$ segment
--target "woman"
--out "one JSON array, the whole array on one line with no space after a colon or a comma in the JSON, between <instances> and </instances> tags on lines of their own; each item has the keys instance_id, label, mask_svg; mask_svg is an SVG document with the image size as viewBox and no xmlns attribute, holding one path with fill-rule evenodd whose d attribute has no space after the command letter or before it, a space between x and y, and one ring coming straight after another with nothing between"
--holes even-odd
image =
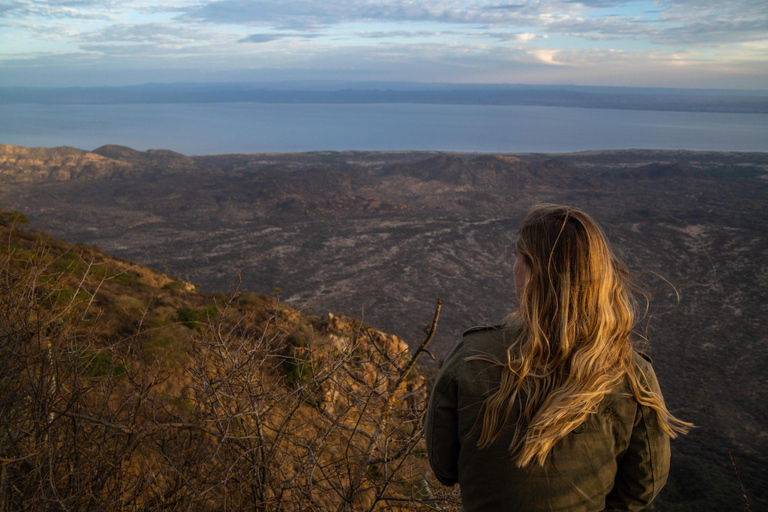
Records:
<instances>
[{"instance_id":1,"label":"woman","mask_svg":"<svg viewBox=\"0 0 768 512\"><path fill-rule=\"evenodd\" d=\"M669 440L691 425L676 419L666 408L649 359L633 350L630 337L634 321L634 307L624 266L612 253L602 231L592 218L578 209L553 205L538 205L529 212L519 231L514 269L515 289L521 305L502 326L469 329L451 353L439 373L430 402L426 422L426 437L429 460L437 479L448 486L459 482L465 511L539 511L598 512L604 510L640 510L650 504L667 480L670 455Z\"/></svg>"}]
</instances>

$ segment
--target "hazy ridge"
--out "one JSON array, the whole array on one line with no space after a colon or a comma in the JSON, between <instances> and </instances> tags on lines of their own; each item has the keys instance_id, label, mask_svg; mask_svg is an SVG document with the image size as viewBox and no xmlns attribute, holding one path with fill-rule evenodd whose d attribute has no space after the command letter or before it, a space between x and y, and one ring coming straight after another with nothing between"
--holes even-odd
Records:
<instances>
[{"instance_id":1,"label":"hazy ridge","mask_svg":"<svg viewBox=\"0 0 768 512\"><path fill-rule=\"evenodd\" d=\"M303 82L286 84L281 82L277 85L268 83L212 84L148 84L131 86L47 88L21 87L0 87L0 104L96 104L173 103L221 103L242 102L335 104L402 103L471 105L514 105L698 112L768 113L768 91L693 89L551 86L523 85L513 86L472 84L347 83L333 84Z\"/></svg>"}]
</instances>

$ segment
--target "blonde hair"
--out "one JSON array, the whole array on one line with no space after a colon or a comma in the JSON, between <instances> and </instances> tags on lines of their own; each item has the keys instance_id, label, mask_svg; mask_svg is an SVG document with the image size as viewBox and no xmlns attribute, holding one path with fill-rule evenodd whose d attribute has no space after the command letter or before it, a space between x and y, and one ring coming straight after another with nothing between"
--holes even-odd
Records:
<instances>
[{"instance_id":1,"label":"blonde hair","mask_svg":"<svg viewBox=\"0 0 768 512\"><path fill-rule=\"evenodd\" d=\"M507 362L496 362L504 366L498 390L485 400L478 421L483 420L477 447L486 448L499 438L507 425L516 402L520 404L520 413L515 423L515 434L509 448L515 464L523 468L535 460L542 466L555 444L596 411L602 399L628 379L631 391L638 403L653 409L663 430L672 437L685 432L691 425L676 418L668 411L660 394L652 390L644 375L634 362L630 335L635 322L635 304L632 297L626 267L614 256L601 229L591 217L581 210L563 206L542 204L534 207L521 224L516 248L526 265L527 274L520 297L521 307L507 319L508 332L516 333L507 351Z\"/></svg>"}]
</instances>

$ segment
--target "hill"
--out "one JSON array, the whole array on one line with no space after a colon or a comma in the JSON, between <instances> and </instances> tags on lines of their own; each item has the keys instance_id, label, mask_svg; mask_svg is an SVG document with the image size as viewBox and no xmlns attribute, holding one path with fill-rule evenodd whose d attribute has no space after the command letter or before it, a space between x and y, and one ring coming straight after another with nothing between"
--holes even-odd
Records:
<instances>
[{"instance_id":1,"label":"hill","mask_svg":"<svg viewBox=\"0 0 768 512\"><path fill-rule=\"evenodd\" d=\"M420 419L426 407L427 385L404 341L343 316L306 316L271 297L235 291L225 294L199 294L191 284L81 244L70 244L13 226L22 217L5 212L0 219L0 458L3 466L0 502L6 510L191 510L230 508L260 510L329 510L347 506L359 510L432 510L437 502L449 507L453 501L427 472Z\"/></svg>"}]
</instances>

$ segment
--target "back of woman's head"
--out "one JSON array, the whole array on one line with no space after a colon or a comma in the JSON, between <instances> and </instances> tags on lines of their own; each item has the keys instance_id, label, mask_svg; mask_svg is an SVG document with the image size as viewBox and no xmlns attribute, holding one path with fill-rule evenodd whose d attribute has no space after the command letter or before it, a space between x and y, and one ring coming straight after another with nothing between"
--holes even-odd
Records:
<instances>
[{"instance_id":1,"label":"back of woman's head","mask_svg":"<svg viewBox=\"0 0 768 512\"><path fill-rule=\"evenodd\" d=\"M517 465L525 466L534 460L542 464L555 444L597 410L599 403L627 379L637 401L651 407L657 412L663 428L671 435L685 427L668 412L660 395L652 391L634 364L630 339L635 313L626 267L613 255L603 232L594 220L583 211L570 207L544 204L535 206L522 222L516 247L517 258L522 258L525 277L520 292L520 308L508 318L509 331L516 336L508 349L500 386L484 403L479 447L484 448L492 444L507 426L510 412L518 402L521 409L515 425L515 435L509 448Z\"/></svg>"},{"instance_id":2,"label":"back of woman's head","mask_svg":"<svg viewBox=\"0 0 768 512\"><path fill-rule=\"evenodd\" d=\"M535 342L544 344L546 349L539 357L552 363L567 362L575 351L592 351L597 356L616 358L629 351L628 337L633 325L633 306L629 292L625 267L612 254L602 230L590 216L578 209L555 205L538 205L531 210L521 225L517 245L517 254L523 259L527 273L520 298L521 306L518 315Z\"/></svg>"}]
</instances>

